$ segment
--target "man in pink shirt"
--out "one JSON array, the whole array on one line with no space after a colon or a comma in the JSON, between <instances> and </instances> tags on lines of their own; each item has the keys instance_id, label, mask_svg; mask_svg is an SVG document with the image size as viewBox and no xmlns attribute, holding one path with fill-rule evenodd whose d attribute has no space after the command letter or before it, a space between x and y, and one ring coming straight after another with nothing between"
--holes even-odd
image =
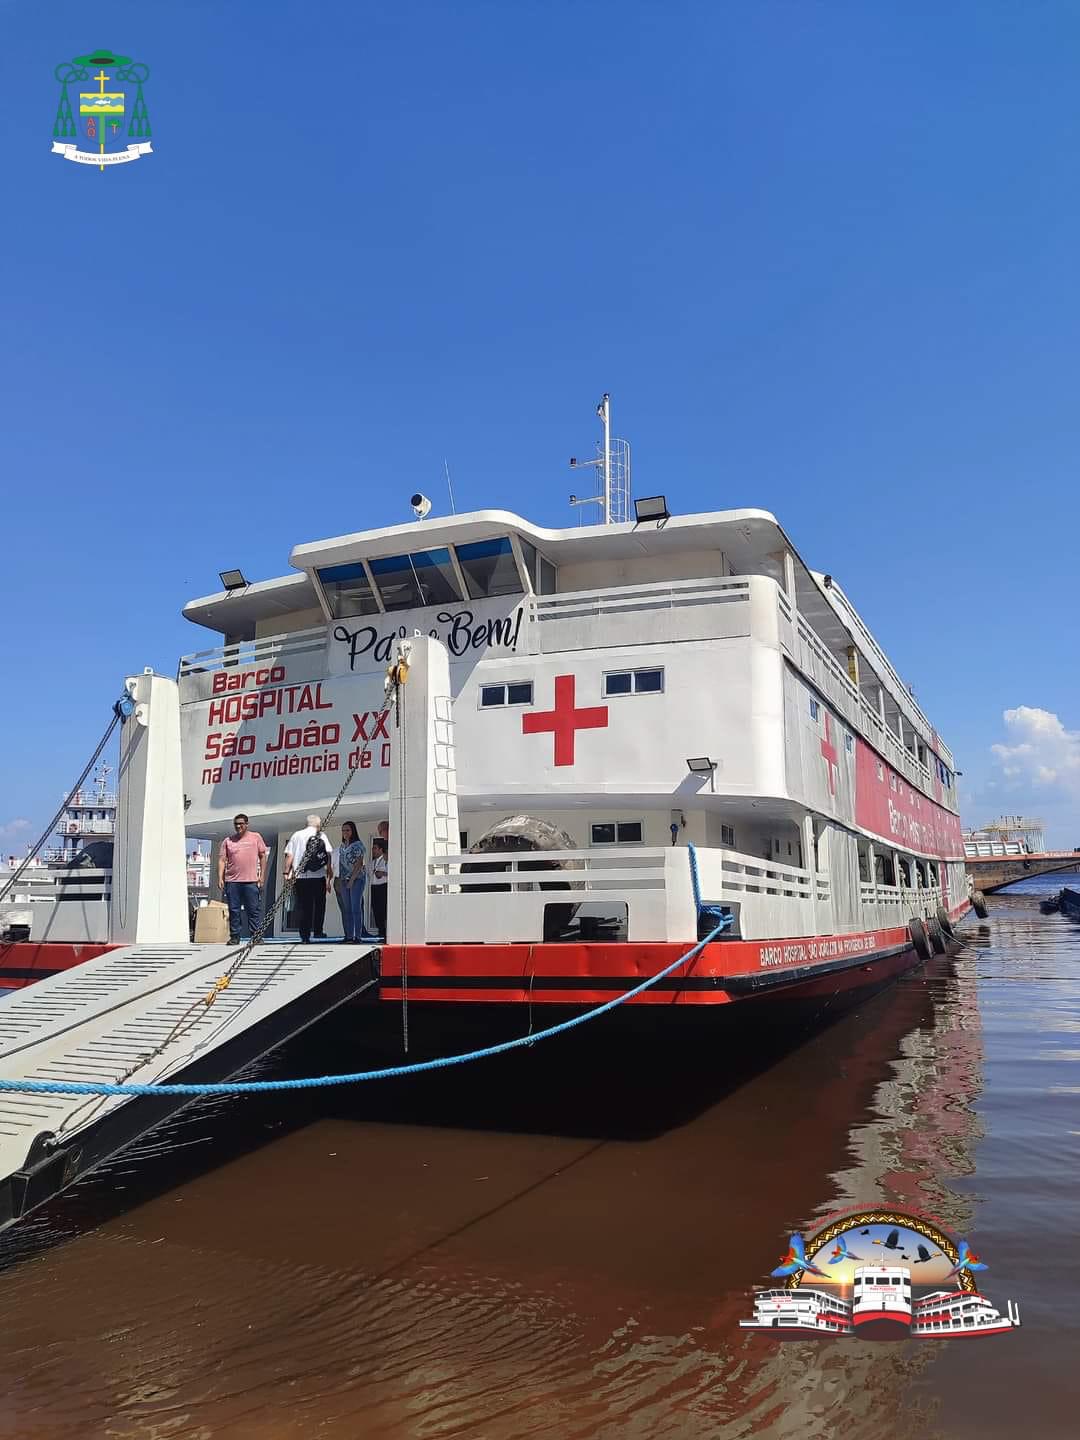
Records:
<instances>
[{"instance_id":1,"label":"man in pink shirt","mask_svg":"<svg viewBox=\"0 0 1080 1440\"><path fill-rule=\"evenodd\" d=\"M248 935L254 934L261 920L262 908L262 889L266 883L268 849L260 833L249 830L249 817L241 812L234 817L234 835L223 840L219 851L218 880L228 906L229 918L229 944L236 944L240 942L243 917L246 916Z\"/></svg>"}]
</instances>

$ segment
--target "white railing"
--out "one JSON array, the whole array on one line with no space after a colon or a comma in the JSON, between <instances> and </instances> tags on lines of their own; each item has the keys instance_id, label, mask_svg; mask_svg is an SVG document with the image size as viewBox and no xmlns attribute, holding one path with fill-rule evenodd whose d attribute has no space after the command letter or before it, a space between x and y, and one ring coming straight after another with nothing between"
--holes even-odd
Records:
<instances>
[{"instance_id":1,"label":"white railing","mask_svg":"<svg viewBox=\"0 0 1080 1440\"><path fill-rule=\"evenodd\" d=\"M644 847L629 849L473 854L428 857L427 936L435 944L474 941L537 941L545 936L544 913L547 906L566 906L586 935L586 920L618 913L618 906L627 905L625 938L638 941L696 938L696 919L690 885L688 855L684 849Z\"/></svg>"},{"instance_id":2,"label":"white railing","mask_svg":"<svg viewBox=\"0 0 1080 1440\"><path fill-rule=\"evenodd\" d=\"M824 874L812 875L809 870L728 850L708 849L697 851L702 899L705 903L729 906L736 915L737 932L743 939L763 939L826 934L833 930L831 892L828 876Z\"/></svg>"},{"instance_id":3,"label":"white railing","mask_svg":"<svg viewBox=\"0 0 1080 1440\"><path fill-rule=\"evenodd\" d=\"M884 754L892 766L931 799L935 799L930 771L908 749L856 686L832 654L800 615L797 626L798 649L796 659L799 666L833 705L868 742Z\"/></svg>"},{"instance_id":4,"label":"white railing","mask_svg":"<svg viewBox=\"0 0 1080 1440\"><path fill-rule=\"evenodd\" d=\"M109 921L112 871L83 868L53 870L35 868L24 873L0 907L0 926L29 926L31 941L72 943L108 941L110 933ZM6 883L11 872L0 871L0 883Z\"/></svg>"},{"instance_id":5,"label":"white railing","mask_svg":"<svg viewBox=\"0 0 1080 1440\"><path fill-rule=\"evenodd\" d=\"M427 889L428 931L431 941L447 943L490 940L537 941L544 936L545 907L565 905L581 922L593 915L612 915L624 904L627 908L626 939L692 941L698 936L688 853L684 847L628 848L429 857ZM736 918L732 938L767 939L832 933L831 889L826 875L813 876L803 869L722 849L698 848L697 855L702 903L730 909ZM537 871L537 863L563 867Z\"/></svg>"},{"instance_id":6,"label":"white railing","mask_svg":"<svg viewBox=\"0 0 1080 1440\"><path fill-rule=\"evenodd\" d=\"M1011 857L1022 858L1027 852L1022 842L980 841L976 842L966 841L964 845L964 853L967 858L997 858Z\"/></svg>"},{"instance_id":7,"label":"white railing","mask_svg":"<svg viewBox=\"0 0 1080 1440\"><path fill-rule=\"evenodd\" d=\"M750 576L725 578L713 577L648 584L602 587L532 597L532 614L538 624L540 653L623 643L660 643L683 639L744 636L750 634ZM605 625L601 635L594 627L599 620ZM643 616L649 616L648 629L642 629ZM668 620L658 625L658 617L666 615Z\"/></svg>"},{"instance_id":8,"label":"white railing","mask_svg":"<svg viewBox=\"0 0 1080 1440\"><path fill-rule=\"evenodd\" d=\"M943 891L938 887L921 887L893 886L860 881L860 899L864 922L867 927L884 928L906 925L913 916L932 916L943 901Z\"/></svg>"},{"instance_id":9,"label":"white railing","mask_svg":"<svg viewBox=\"0 0 1080 1440\"><path fill-rule=\"evenodd\" d=\"M181 657L178 666L178 679L195 674L216 671L225 668L262 668L271 666L278 660L316 652L325 649L327 632L325 624L312 628L264 637L227 646L215 647Z\"/></svg>"}]
</instances>

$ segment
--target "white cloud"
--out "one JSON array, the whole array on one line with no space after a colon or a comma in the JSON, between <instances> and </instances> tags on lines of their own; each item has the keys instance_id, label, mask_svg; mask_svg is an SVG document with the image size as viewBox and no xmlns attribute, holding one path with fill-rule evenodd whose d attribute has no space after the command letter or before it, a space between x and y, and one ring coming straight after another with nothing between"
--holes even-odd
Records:
<instances>
[{"instance_id":1,"label":"white cloud","mask_svg":"<svg viewBox=\"0 0 1080 1440\"><path fill-rule=\"evenodd\" d=\"M0 841L18 839L23 833L31 828L31 823L27 818L18 817L0 826Z\"/></svg>"},{"instance_id":2,"label":"white cloud","mask_svg":"<svg viewBox=\"0 0 1080 1440\"><path fill-rule=\"evenodd\" d=\"M1051 798L1080 800L1080 731L1067 730L1057 714L1037 707L1020 706L1004 712L1003 716L1010 743L994 744L991 748L1004 779L1011 783L1007 788Z\"/></svg>"}]
</instances>

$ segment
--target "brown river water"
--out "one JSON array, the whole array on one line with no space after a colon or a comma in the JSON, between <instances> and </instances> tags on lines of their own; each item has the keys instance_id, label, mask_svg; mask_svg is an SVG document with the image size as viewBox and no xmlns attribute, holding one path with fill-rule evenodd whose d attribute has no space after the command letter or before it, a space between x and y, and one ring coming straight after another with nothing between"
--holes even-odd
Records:
<instances>
[{"instance_id":1,"label":"brown river water","mask_svg":"<svg viewBox=\"0 0 1080 1440\"><path fill-rule=\"evenodd\" d=\"M965 948L915 971L838 1021L771 1046L727 1030L690 1058L641 1045L608 1049L600 1033L412 1081L200 1105L158 1131L0 1241L0 1292L5 1334L0 1356L0 1440L297 1440L301 1437L514 1437L841 1437L845 1439L1076 1437L1080 1416L1080 924L1038 914L1037 899L1057 886L1044 878L992 899L990 922L964 925ZM1018 1300L1024 1326L1011 1334L966 1341L775 1340L738 1329L793 1228L807 1229L838 1208L882 1203L917 1209L968 1238L990 1266L979 1282L996 1306ZM260 1066L265 1077L356 1068L362 1015L343 1011Z\"/></svg>"}]
</instances>

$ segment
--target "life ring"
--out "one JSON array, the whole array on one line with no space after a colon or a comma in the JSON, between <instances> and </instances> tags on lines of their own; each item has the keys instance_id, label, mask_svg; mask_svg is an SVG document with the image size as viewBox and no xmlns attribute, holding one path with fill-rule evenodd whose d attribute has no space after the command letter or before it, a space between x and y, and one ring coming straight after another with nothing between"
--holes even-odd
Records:
<instances>
[{"instance_id":1,"label":"life ring","mask_svg":"<svg viewBox=\"0 0 1080 1440\"><path fill-rule=\"evenodd\" d=\"M937 907L936 916L938 924L944 936L950 939L955 938L955 930L948 909L942 904Z\"/></svg>"},{"instance_id":2,"label":"life ring","mask_svg":"<svg viewBox=\"0 0 1080 1440\"><path fill-rule=\"evenodd\" d=\"M986 903L985 897L981 891L977 890L971 894L971 903L976 915L980 919L986 919L988 916L988 907Z\"/></svg>"},{"instance_id":3,"label":"life ring","mask_svg":"<svg viewBox=\"0 0 1080 1440\"><path fill-rule=\"evenodd\" d=\"M947 942L939 922L935 916L928 916L924 922L924 926L934 952L938 954L946 954Z\"/></svg>"},{"instance_id":4,"label":"life ring","mask_svg":"<svg viewBox=\"0 0 1080 1440\"><path fill-rule=\"evenodd\" d=\"M912 917L909 923L909 930L912 946L921 960L927 961L932 957L933 949L924 922L921 917Z\"/></svg>"}]
</instances>

